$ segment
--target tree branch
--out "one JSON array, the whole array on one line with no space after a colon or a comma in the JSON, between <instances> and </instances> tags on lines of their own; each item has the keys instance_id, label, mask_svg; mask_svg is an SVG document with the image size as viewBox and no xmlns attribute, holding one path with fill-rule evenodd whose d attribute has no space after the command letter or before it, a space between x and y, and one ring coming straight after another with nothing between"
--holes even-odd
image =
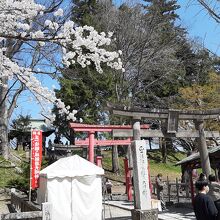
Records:
<instances>
[{"instance_id":1,"label":"tree branch","mask_svg":"<svg viewBox=\"0 0 220 220\"><path fill-rule=\"evenodd\" d=\"M203 0L197 0L208 12L213 19L218 23L220 23L220 15L219 15L214 11L215 10L210 7L212 6L210 6Z\"/></svg>"},{"instance_id":2,"label":"tree branch","mask_svg":"<svg viewBox=\"0 0 220 220\"><path fill-rule=\"evenodd\" d=\"M19 95L20 95L24 88L24 86L25 85L21 84L20 88L17 90L13 97L9 107L8 110L8 118L10 118L12 114L14 109L16 106L17 100Z\"/></svg>"}]
</instances>

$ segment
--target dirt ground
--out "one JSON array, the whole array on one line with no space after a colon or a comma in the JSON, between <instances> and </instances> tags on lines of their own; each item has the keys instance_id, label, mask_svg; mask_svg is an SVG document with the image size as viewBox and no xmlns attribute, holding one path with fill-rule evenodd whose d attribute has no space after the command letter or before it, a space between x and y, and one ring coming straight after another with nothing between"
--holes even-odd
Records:
<instances>
[{"instance_id":1,"label":"dirt ground","mask_svg":"<svg viewBox=\"0 0 220 220\"><path fill-rule=\"evenodd\" d=\"M124 184L119 182L113 181L112 182L113 185L112 190L112 194L125 194L126 190L126 188Z\"/></svg>"}]
</instances>

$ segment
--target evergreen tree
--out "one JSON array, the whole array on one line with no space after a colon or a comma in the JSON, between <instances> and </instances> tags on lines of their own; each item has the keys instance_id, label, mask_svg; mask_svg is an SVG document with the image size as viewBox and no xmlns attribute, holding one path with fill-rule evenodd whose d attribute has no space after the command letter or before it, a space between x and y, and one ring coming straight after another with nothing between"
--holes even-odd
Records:
<instances>
[{"instance_id":1,"label":"evergreen tree","mask_svg":"<svg viewBox=\"0 0 220 220\"><path fill-rule=\"evenodd\" d=\"M145 3L147 3L143 5L144 9L148 12L148 15L153 15L155 19L162 21L169 22L166 24L172 24L173 26L177 18L179 18L178 14L176 14L176 10L180 8L181 7L177 4L177 0L144 0Z\"/></svg>"},{"instance_id":2,"label":"evergreen tree","mask_svg":"<svg viewBox=\"0 0 220 220\"><path fill-rule=\"evenodd\" d=\"M30 119L31 121L31 117L30 115L22 116L24 115L19 115L18 118L12 120L11 127L11 129L8 136L9 136L9 139L13 139L15 136L17 139L18 145L23 145L23 143L28 141L30 136L31 124Z\"/></svg>"},{"instance_id":3,"label":"evergreen tree","mask_svg":"<svg viewBox=\"0 0 220 220\"><path fill-rule=\"evenodd\" d=\"M175 52L171 58L177 60L179 64L176 67L174 71L165 73L166 77L161 77L165 68L160 69L156 68L151 70L151 79L147 79L143 82L146 86L146 90L138 95L138 102L143 104L146 107L156 107L169 108L172 104L178 94L179 88L183 86L192 85L192 83L205 83L207 79L209 71L213 69L213 62L214 60L210 55L207 50L189 41L187 37L187 31L180 26L176 25L178 17L176 10L180 8L176 0L145 0L145 5L143 5L146 16L151 19L154 24L156 33L158 34L158 45L171 45L175 50ZM155 82L149 90L149 81Z\"/></svg>"},{"instance_id":4,"label":"evergreen tree","mask_svg":"<svg viewBox=\"0 0 220 220\"><path fill-rule=\"evenodd\" d=\"M91 26L95 24L94 19L93 20L94 15L97 11L98 9L98 5L96 2L96 0L73 0L73 5L72 15L72 19L76 24L84 26L85 25Z\"/></svg>"},{"instance_id":5,"label":"evergreen tree","mask_svg":"<svg viewBox=\"0 0 220 220\"><path fill-rule=\"evenodd\" d=\"M74 79L70 79L64 76L60 78L60 89L55 91L57 97L61 99L67 105L69 105L71 110L75 109L79 111L75 116L82 119L84 123L93 124L99 123L105 121L105 115L103 115L103 106L105 106L107 100L111 97L113 93L112 88L112 79L111 75L107 72L100 74L95 73L95 69L90 71L90 67L86 69L82 69L78 74L76 70L74 73ZM59 132L69 138L68 127L68 120L63 118L56 114L56 120L54 123L55 126L59 128ZM58 110L54 109L54 113ZM74 71L71 69L67 71Z\"/></svg>"}]
</instances>

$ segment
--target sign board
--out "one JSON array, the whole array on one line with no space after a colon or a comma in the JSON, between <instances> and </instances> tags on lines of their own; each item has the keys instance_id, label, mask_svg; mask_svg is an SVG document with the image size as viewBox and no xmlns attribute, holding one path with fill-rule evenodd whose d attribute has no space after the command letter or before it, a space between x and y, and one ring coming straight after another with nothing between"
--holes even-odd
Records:
<instances>
[{"instance_id":1,"label":"sign board","mask_svg":"<svg viewBox=\"0 0 220 220\"><path fill-rule=\"evenodd\" d=\"M42 157L42 131L40 130L32 130L31 137L31 189L36 189L38 186L38 182L41 165Z\"/></svg>"},{"instance_id":2,"label":"sign board","mask_svg":"<svg viewBox=\"0 0 220 220\"><path fill-rule=\"evenodd\" d=\"M178 125L179 115L179 111L171 110L169 110L168 117L167 132L168 133L176 133L178 130Z\"/></svg>"},{"instance_id":3,"label":"sign board","mask_svg":"<svg viewBox=\"0 0 220 220\"><path fill-rule=\"evenodd\" d=\"M133 167L133 176L134 180L135 196L135 208L143 210L147 210L151 209L151 195L149 185L148 165L146 147L146 142L143 140L136 140L132 142L132 147Z\"/></svg>"}]
</instances>

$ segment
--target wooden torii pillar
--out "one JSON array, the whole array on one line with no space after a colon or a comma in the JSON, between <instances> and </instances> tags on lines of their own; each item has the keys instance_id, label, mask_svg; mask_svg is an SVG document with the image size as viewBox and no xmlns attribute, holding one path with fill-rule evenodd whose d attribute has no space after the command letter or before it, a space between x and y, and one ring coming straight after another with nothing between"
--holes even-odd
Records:
<instances>
[{"instance_id":1,"label":"wooden torii pillar","mask_svg":"<svg viewBox=\"0 0 220 220\"><path fill-rule=\"evenodd\" d=\"M194 132L194 135L198 135L198 147L200 154L203 172L208 176L211 172L210 161L208 156L208 152L206 142L206 134L204 130L203 124L204 120L210 119L214 119L218 117L220 113L220 109L215 109L203 111L197 110L188 111L184 110L166 109L132 109L126 110L118 108L114 108L110 108L114 115L127 116L133 118L133 139L139 140L141 135L140 122L140 118L158 119L167 121L167 127L166 131L159 131L160 135L167 137L176 137L181 136L181 132L178 132L178 120L191 120L195 121L196 127L199 131ZM144 203L144 199L140 197L141 191L143 184L141 187L139 179L142 177L138 175L134 175L134 184L138 187L134 187L135 191L135 210L133 211L132 218L134 220L138 219L143 220L147 219L146 215L147 216L141 208L140 204ZM134 142L134 147L136 150L132 148L133 156L133 160L134 172L138 172L141 166L139 163L138 158L140 156L137 150L139 146L138 142L136 141L136 145ZM191 134L187 134L187 137L191 137ZM151 135L147 137L155 137ZM153 129L153 134L155 131Z\"/></svg>"},{"instance_id":2,"label":"wooden torii pillar","mask_svg":"<svg viewBox=\"0 0 220 220\"><path fill-rule=\"evenodd\" d=\"M201 160L203 172L207 175L209 175L211 170L210 164L206 142L206 137L219 137L219 132L215 131L212 132L204 131L204 121L210 119L215 119L219 117L220 113L220 109L204 110L191 110L157 109L148 109L144 110L136 109L131 109L127 111L113 108L112 110L113 114L122 116L126 116L134 118L143 118L165 120L168 122L166 131L148 130L140 132L142 137L193 137L197 138L198 142L198 149L200 153ZM193 120L195 124L196 131L178 131L178 120ZM123 133L123 130L119 131L115 130L114 132Z\"/></svg>"}]
</instances>

